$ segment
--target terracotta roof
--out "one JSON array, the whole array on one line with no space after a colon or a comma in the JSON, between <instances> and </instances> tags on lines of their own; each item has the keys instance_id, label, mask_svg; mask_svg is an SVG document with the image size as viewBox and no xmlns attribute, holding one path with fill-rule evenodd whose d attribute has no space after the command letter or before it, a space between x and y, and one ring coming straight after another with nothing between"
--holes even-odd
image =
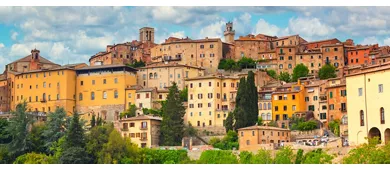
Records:
<instances>
[{"instance_id":1,"label":"terracotta roof","mask_svg":"<svg viewBox=\"0 0 390 170\"><path fill-rule=\"evenodd\" d=\"M288 37L299 36L299 34L298 34L294 35L292 35L279 37L274 41L290 38Z\"/></svg>"},{"instance_id":2,"label":"terracotta roof","mask_svg":"<svg viewBox=\"0 0 390 170\"><path fill-rule=\"evenodd\" d=\"M169 44L180 43L192 43L196 42L194 43L199 42L217 42L222 40L219 38L214 38L198 39L194 40L187 38L185 39L176 39L169 42L165 42L160 44L163 45Z\"/></svg>"},{"instance_id":3,"label":"terracotta roof","mask_svg":"<svg viewBox=\"0 0 390 170\"><path fill-rule=\"evenodd\" d=\"M191 78L185 79L185 81L197 80L208 79L241 79L237 76L229 76L213 75L208 75L206 76L202 76Z\"/></svg>"},{"instance_id":4,"label":"terracotta roof","mask_svg":"<svg viewBox=\"0 0 390 170\"><path fill-rule=\"evenodd\" d=\"M372 69L362 68L362 71L359 72L346 75L346 77L349 77L357 75L369 73L374 72L386 70L390 70L390 65L387 65L390 63L386 63L386 65L376 65L372 67L369 67L374 69ZM368 70L363 70L366 69Z\"/></svg>"},{"instance_id":5,"label":"terracotta roof","mask_svg":"<svg viewBox=\"0 0 390 170\"><path fill-rule=\"evenodd\" d=\"M167 64L159 62L157 63L150 64L144 67L139 67L138 69L156 68L169 67L187 67L199 69L204 70L203 68L199 67L192 66L188 65L186 65L175 63L171 63L171 62Z\"/></svg>"},{"instance_id":6,"label":"terracotta roof","mask_svg":"<svg viewBox=\"0 0 390 170\"><path fill-rule=\"evenodd\" d=\"M10 64L18 62L30 62L32 58L31 55L31 54L27 56L15 61L11 63ZM40 55L38 59L40 63L48 64L59 65L57 64L56 64L41 56Z\"/></svg>"},{"instance_id":7,"label":"terracotta roof","mask_svg":"<svg viewBox=\"0 0 390 170\"><path fill-rule=\"evenodd\" d=\"M302 43L305 44L309 44L322 42L336 40L341 43L337 38L333 38L331 39L319 40L310 42Z\"/></svg>"},{"instance_id":8,"label":"terracotta roof","mask_svg":"<svg viewBox=\"0 0 390 170\"><path fill-rule=\"evenodd\" d=\"M160 117L154 116L144 115L140 115L140 116L128 118L122 119L121 118L120 122L125 121L140 120L156 120L160 121L163 119Z\"/></svg>"},{"instance_id":9,"label":"terracotta roof","mask_svg":"<svg viewBox=\"0 0 390 170\"><path fill-rule=\"evenodd\" d=\"M156 90L156 88L145 88L141 89L139 89L135 92L150 92Z\"/></svg>"},{"instance_id":10,"label":"terracotta roof","mask_svg":"<svg viewBox=\"0 0 390 170\"><path fill-rule=\"evenodd\" d=\"M326 47L339 46L343 46L343 44L341 43L337 43L335 44L326 44L322 45L322 47Z\"/></svg>"},{"instance_id":11,"label":"terracotta roof","mask_svg":"<svg viewBox=\"0 0 390 170\"><path fill-rule=\"evenodd\" d=\"M328 81L326 80L315 80L317 81L312 81L312 84L305 85L305 87L314 87L319 86L326 83Z\"/></svg>"},{"instance_id":12,"label":"terracotta roof","mask_svg":"<svg viewBox=\"0 0 390 170\"><path fill-rule=\"evenodd\" d=\"M92 70L97 69L110 68L114 68L127 67L133 69L135 71L137 71L137 69L133 68L123 64L115 64L111 65L101 65L89 66L76 69L77 70Z\"/></svg>"},{"instance_id":13,"label":"terracotta roof","mask_svg":"<svg viewBox=\"0 0 390 170\"><path fill-rule=\"evenodd\" d=\"M280 128L276 127L266 126L258 126L254 125L256 126L251 126L243 128L238 129L238 131L243 130L272 130L287 131L291 131L288 129Z\"/></svg>"},{"instance_id":14,"label":"terracotta roof","mask_svg":"<svg viewBox=\"0 0 390 170\"><path fill-rule=\"evenodd\" d=\"M338 84L325 87L326 89L329 88L333 88L346 86L346 84L344 83L340 83L342 84Z\"/></svg>"}]
</instances>

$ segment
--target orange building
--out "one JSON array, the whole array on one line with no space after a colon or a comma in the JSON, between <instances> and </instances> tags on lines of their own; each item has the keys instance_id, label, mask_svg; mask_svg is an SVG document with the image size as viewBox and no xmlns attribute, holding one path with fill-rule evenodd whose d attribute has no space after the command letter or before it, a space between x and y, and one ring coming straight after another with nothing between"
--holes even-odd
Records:
<instances>
[{"instance_id":1,"label":"orange building","mask_svg":"<svg viewBox=\"0 0 390 170\"><path fill-rule=\"evenodd\" d=\"M373 62L372 57L371 55L370 57L370 53L378 49L379 48L378 44L374 44L376 45L359 46L359 45L354 48L352 48L347 51L348 65L355 65L370 64Z\"/></svg>"},{"instance_id":2,"label":"orange building","mask_svg":"<svg viewBox=\"0 0 390 170\"><path fill-rule=\"evenodd\" d=\"M287 129L265 126L249 126L251 127L247 127L238 129L238 133L239 149L241 151L257 151L265 146L264 144L278 144L291 141L291 131Z\"/></svg>"},{"instance_id":3,"label":"orange building","mask_svg":"<svg viewBox=\"0 0 390 170\"><path fill-rule=\"evenodd\" d=\"M330 39L315 41L304 43L302 44L303 48L303 50L305 50L320 49L323 45L327 45L341 43L337 38L332 38L334 39Z\"/></svg>"},{"instance_id":4,"label":"orange building","mask_svg":"<svg viewBox=\"0 0 390 170\"><path fill-rule=\"evenodd\" d=\"M327 121L328 123L334 120L341 120L343 117L347 115L347 99L346 82L344 78L334 78L332 79L328 79L326 90L327 90L328 108L328 112Z\"/></svg>"}]
</instances>

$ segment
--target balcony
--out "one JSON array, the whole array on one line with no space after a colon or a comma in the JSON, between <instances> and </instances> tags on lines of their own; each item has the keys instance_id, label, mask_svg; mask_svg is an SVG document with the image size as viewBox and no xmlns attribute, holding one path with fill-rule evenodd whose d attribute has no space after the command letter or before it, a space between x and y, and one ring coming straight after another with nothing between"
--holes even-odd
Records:
<instances>
[{"instance_id":1,"label":"balcony","mask_svg":"<svg viewBox=\"0 0 390 170\"><path fill-rule=\"evenodd\" d=\"M146 126L140 126L140 130L147 130L149 128Z\"/></svg>"},{"instance_id":2,"label":"balcony","mask_svg":"<svg viewBox=\"0 0 390 170\"><path fill-rule=\"evenodd\" d=\"M45 99L40 99L41 104L42 103L46 103L48 101Z\"/></svg>"},{"instance_id":3,"label":"balcony","mask_svg":"<svg viewBox=\"0 0 390 170\"><path fill-rule=\"evenodd\" d=\"M229 98L230 102L235 103L236 102L236 98L230 98L230 100Z\"/></svg>"},{"instance_id":4,"label":"balcony","mask_svg":"<svg viewBox=\"0 0 390 170\"><path fill-rule=\"evenodd\" d=\"M174 57L168 56L164 56L164 61L181 61L182 59L182 57L180 56Z\"/></svg>"},{"instance_id":5,"label":"balcony","mask_svg":"<svg viewBox=\"0 0 390 170\"><path fill-rule=\"evenodd\" d=\"M222 98L223 103L224 102L227 101L227 98Z\"/></svg>"},{"instance_id":6,"label":"balcony","mask_svg":"<svg viewBox=\"0 0 390 170\"><path fill-rule=\"evenodd\" d=\"M142 137L141 136L140 141L147 141L148 140L147 137Z\"/></svg>"},{"instance_id":7,"label":"balcony","mask_svg":"<svg viewBox=\"0 0 390 170\"><path fill-rule=\"evenodd\" d=\"M127 128L121 128L121 131L129 131L129 129Z\"/></svg>"}]
</instances>

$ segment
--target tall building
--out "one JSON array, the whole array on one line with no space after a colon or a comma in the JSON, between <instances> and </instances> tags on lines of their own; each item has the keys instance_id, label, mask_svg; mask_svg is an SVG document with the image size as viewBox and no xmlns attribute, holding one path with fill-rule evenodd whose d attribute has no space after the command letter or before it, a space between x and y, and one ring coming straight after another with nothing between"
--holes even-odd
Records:
<instances>
[{"instance_id":1,"label":"tall building","mask_svg":"<svg viewBox=\"0 0 390 170\"><path fill-rule=\"evenodd\" d=\"M151 42L149 43L154 43L154 28L148 27L144 27L140 29L139 31L139 35L140 35L139 39L142 43Z\"/></svg>"},{"instance_id":2,"label":"tall building","mask_svg":"<svg viewBox=\"0 0 390 170\"><path fill-rule=\"evenodd\" d=\"M227 43L234 43L235 30L233 28L233 23L231 22L227 22L229 23L226 23L224 34L226 44Z\"/></svg>"},{"instance_id":3,"label":"tall building","mask_svg":"<svg viewBox=\"0 0 390 170\"><path fill-rule=\"evenodd\" d=\"M348 92L347 98L348 118L347 125L348 123L348 137L350 145L357 145L368 142L364 137L379 137L382 143L389 143L390 139L390 117L387 113L390 108L388 104L390 92L386 87L390 87L390 80L386 77L390 76L390 63L385 63L383 64L378 64L369 68L363 68L359 72L347 75L346 78L346 89Z\"/></svg>"}]
</instances>

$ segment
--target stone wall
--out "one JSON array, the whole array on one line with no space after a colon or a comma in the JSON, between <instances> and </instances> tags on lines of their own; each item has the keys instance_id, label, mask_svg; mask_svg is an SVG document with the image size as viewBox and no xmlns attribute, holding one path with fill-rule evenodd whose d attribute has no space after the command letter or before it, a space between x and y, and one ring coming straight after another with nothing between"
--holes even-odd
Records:
<instances>
[{"instance_id":1,"label":"stone wall","mask_svg":"<svg viewBox=\"0 0 390 170\"><path fill-rule=\"evenodd\" d=\"M120 104L118 105L106 105L88 106L76 106L76 109L78 113L88 113L97 115L97 117L101 117L104 119L102 120L110 121L114 121L119 119L119 114L125 110L125 105Z\"/></svg>"},{"instance_id":2,"label":"stone wall","mask_svg":"<svg viewBox=\"0 0 390 170\"><path fill-rule=\"evenodd\" d=\"M297 138L313 138L315 136L323 136L324 133L322 129L314 129L316 130L306 131L296 131L298 130L291 131L291 141L296 141Z\"/></svg>"}]
</instances>

